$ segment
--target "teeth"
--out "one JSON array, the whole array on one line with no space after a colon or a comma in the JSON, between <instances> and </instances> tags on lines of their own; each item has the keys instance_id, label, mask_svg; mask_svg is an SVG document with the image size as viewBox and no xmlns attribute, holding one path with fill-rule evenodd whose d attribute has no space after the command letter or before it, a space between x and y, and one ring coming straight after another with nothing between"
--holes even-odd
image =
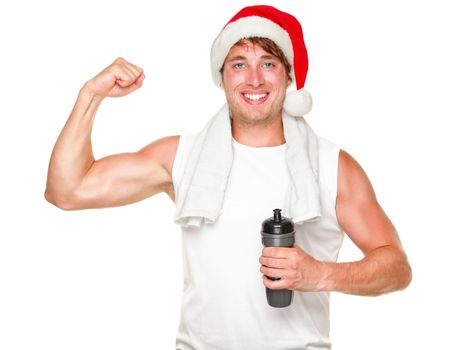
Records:
<instances>
[{"instance_id":1,"label":"teeth","mask_svg":"<svg viewBox=\"0 0 467 350\"><path fill-rule=\"evenodd\" d=\"M265 97L267 95L265 94L244 94L245 97L250 100L257 101Z\"/></svg>"}]
</instances>

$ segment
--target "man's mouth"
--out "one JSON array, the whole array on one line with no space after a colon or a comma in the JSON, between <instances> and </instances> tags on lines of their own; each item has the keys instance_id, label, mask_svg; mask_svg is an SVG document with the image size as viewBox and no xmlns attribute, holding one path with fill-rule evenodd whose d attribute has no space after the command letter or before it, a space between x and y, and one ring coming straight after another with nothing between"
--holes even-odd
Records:
<instances>
[{"instance_id":1,"label":"man's mouth","mask_svg":"<svg viewBox=\"0 0 467 350\"><path fill-rule=\"evenodd\" d=\"M257 103L261 102L266 99L266 98L268 95L268 93L259 93L255 94L247 93L243 93L242 95L248 102Z\"/></svg>"}]
</instances>

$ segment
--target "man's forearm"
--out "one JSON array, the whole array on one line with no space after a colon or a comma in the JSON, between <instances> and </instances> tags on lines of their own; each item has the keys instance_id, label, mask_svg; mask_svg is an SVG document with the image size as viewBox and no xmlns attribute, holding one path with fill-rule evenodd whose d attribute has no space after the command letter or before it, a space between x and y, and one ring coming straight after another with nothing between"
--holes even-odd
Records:
<instances>
[{"instance_id":1,"label":"man's forearm","mask_svg":"<svg viewBox=\"0 0 467 350\"><path fill-rule=\"evenodd\" d=\"M69 197L80 183L94 161L91 140L91 134L94 118L102 98L97 96L87 89L85 84L80 91L77 100L69 117L55 144L50 160L47 181L47 186L45 195L48 200L53 203L58 204L66 202Z\"/></svg>"},{"instance_id":2,"label":"man's forearm","mask_svg":"<svg viewBox=\"0 0 467 350\"><path fill-rule=\"evenodd\" d=\"M375 249L371 252L363 259L359 261L346 263L323 263L324 278L322 282L323 290L341 292L349 294L368 296L374 296L398 290L403 289L410 283L411 277L411 268L407 261L406 255L401 250L391 246L386 246Z\"/></svg>"}]
</instances>

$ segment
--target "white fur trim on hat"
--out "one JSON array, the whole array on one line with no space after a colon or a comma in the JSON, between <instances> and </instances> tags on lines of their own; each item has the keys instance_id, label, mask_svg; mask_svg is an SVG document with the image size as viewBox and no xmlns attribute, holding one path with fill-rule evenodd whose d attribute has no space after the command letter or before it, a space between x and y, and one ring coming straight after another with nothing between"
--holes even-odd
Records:
<instances>
[{"instance_id":1,"label":"white fur trim on hat","mask_svg":"<svg viewBox=\"0 0 467 350\"><path fill-rule=\"evenodd\" d=\"M232 46L242 39L250 37L264 37L273 41L281 48L292 67L291 74L292 80L295 81L295 76L293 67L294 57L292 43L289 34L280 26L268 19L257 16L250 16L241 18L228 24L220 33L213 43L211 50L211 69L213 80L217 86L221 86L222 78L220 71L229 52Z\"/></svg>"}]
</instances>

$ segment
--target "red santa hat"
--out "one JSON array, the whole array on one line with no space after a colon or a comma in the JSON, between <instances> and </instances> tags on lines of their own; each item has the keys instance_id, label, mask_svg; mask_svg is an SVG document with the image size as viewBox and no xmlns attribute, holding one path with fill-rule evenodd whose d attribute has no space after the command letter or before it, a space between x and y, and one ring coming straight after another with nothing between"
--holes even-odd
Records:
<instances>
[{"instance_id":1,"label":"red santa hat","mask_svg":"<svg viewBox=\"0 0 467 350\"><path fill-rule=\"evenodd\" d=\"M243 8L230 20L217 37L214 42L211 49L211 69L214 82L220 87L222 79L220 71L229 52L232 46L236 44L239 40L251 37L262 37L267 38L273 41L281 48L292 67L291 72L291 76L296 85L297 91L288 91L284 104L284 108L287 113L294 116L302 116L306 114L311 110L312 102L310 93L303 88L305 83L308 67L308 57L301 26L296 18L271 6L261 5L256 5Z\"/></svg>"}]
</instances>

